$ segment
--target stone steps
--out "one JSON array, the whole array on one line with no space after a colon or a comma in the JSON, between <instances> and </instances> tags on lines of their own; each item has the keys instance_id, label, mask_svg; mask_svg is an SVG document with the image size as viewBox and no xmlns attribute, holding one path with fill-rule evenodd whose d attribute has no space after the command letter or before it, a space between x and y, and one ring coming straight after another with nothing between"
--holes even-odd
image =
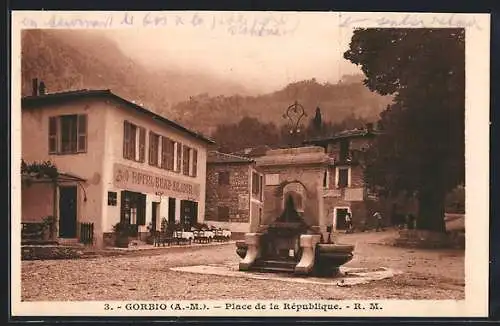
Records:
<instances>
[{"instance_id":1,"label":"stone steps","mask_svg":"<svg viewBox=\"0 0 500 326\"><path fill-rule=\"evenodd\" d=\"M258 260L252 267L251 269L256 271L273 272L294 272L296 266L298 262L294 261L280 260Z\"/></svg>"}]
</instances>

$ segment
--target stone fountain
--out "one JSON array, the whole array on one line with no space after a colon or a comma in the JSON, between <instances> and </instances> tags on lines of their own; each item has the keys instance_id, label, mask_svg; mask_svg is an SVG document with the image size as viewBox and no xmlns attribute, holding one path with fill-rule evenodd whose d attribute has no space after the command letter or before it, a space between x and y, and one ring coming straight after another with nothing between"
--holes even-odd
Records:
<instances>
[{"instance_id":1,"label":"stone fountain","mask_svg":"<svg viewBox=\"0 0 500 326\"><path fill-rule=\"evenodd\" d=\"M354 246L336 243L332 240L330 224L325 220L323 206L323 177L330 160L321 147L312 146L268 151L266 155L257 159L257 168L267 176L264 188L264 215L258 228L250 233L245 234L245 240L237 242L237 253L242 259L239 264L239 271L285 272L303 275L333 276L339 273L339 267L352 259Z\"/></svg>"}]
</instances>

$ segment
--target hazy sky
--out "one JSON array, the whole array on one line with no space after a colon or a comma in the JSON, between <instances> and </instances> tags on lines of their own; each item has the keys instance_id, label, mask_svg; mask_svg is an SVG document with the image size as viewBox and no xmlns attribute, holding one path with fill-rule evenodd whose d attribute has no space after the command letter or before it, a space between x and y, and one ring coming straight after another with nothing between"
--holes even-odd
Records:
<instances>
[{"instance_id":1,"label":"hazy sky","mask_svg":"<svg viewBox=\"0 0 500 326\"><path fill-rule=\"evenodd\" d=\"M344 74L360 73L359 68L342 58L343 53L348 47L352 33L352 29L338 28L338 21L327 13L264 13L224 14L200 14L202 20L196 27L194 14L188 14L178 18L174 15L133 17L137 20L141 19L149 27L156 21L160 27L155 28L138 28L105 30L105 34L117 40L125 53L148 64L156 65L160 63L173 67L180 66L184 69L204 70L226 78L235 80L245 85L265 90L274 90L280 88L293 81L315 78L320 82L335 82ZM272 35L255 36L262 30L262 26L279 32L280 36ZM232 34L236 29L238 34Z\"/></svg>"}]
</instances>

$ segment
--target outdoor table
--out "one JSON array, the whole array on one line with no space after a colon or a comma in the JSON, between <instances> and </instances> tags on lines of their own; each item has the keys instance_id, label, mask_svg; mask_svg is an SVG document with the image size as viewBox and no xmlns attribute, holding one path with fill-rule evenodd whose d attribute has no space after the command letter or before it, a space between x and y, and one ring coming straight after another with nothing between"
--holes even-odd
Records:
<instances>
[{"instance_id":1,"label":"outdoor table","mask_svg":"<svg viewBox=\"0 0 500 326\"><path fill-rule=\"evenodd\" d=\"M213 239L215 236L215 232L211 231L202 231L204 236L210 239Z\"/></svg>"},{"instance_id":2,"label":"outdoor table","mask_svg":"<svg viewBox=\"0 0 500 326\"><path fill-rule=\"evenodd\" d=\"M182 233L181 231L181 237L184 239L189 239L187 240L191 239L190 240L194 239L194 233L192 232L187 231L183 231Z\"/></svg>"}]
</instances>

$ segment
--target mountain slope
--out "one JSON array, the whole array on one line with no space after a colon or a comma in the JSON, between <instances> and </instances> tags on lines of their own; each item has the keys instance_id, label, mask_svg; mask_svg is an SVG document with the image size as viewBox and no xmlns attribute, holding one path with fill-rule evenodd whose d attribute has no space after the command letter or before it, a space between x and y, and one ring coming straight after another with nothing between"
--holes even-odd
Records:
<instances>
[{"instance_id":1,"label":"mountain slope","mask_svg":"<svg viewBox=\"0 0 500 326\"><path fill-rule=\"evenodd\" d=\"M94 31L48 30L28 30L22 32L22 96L31 95L31 78L37 78L44 81L49 92L55 92L81 88L98 89L108 89L125 98L140 103L149 109L203 133L210 134L218 124L236 122L244 116L256 117L264 122L286 123L282 116L288 106L298 100L304 107L310 118L318 105L321 109L324 121L337 122L353 115L374 120L392 99L371 92L363 85L361 76L348 76L339 84L319 84L314 79L293 83L278 91L264 95L250 96L250 91L242 85L213 76L202 71L192 72L189 67L167 67L159 66L155 69L137 63L120 50L118 44Z\"/></svg>"}]
</instances>

